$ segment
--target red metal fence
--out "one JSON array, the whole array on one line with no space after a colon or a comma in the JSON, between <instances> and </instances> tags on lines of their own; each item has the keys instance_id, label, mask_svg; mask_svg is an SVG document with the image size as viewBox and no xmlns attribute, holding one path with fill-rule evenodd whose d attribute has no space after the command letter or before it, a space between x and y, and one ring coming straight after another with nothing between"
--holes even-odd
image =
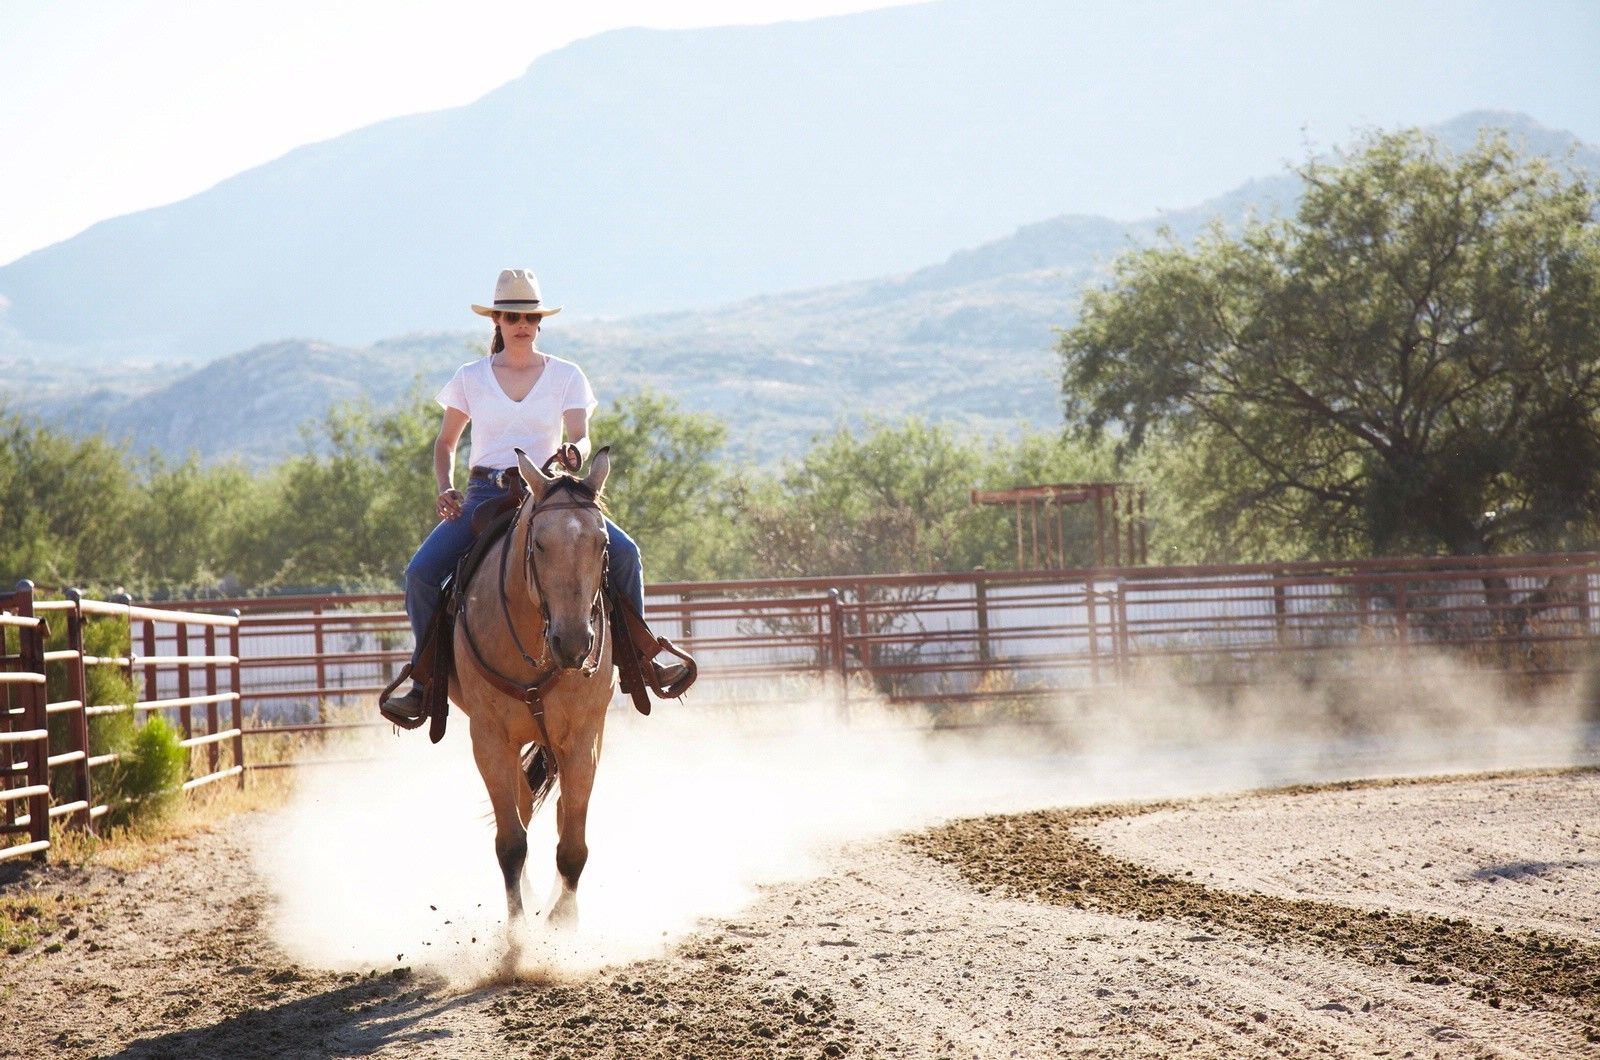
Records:
<instances>
[{"instance_id":1,"label":"red metal fence","mask_svg":"<svg viewBox=\"0 0 1600 1060\"><path fill-rule=\"evenodd\" d=\"M73 591L63 600L36 600L31 583L24 582L12 593L0 597L0 690L4 691L5 724L0 731L0 837L25 836L27 841L0 847L0 861L29 854L42 857L50 845L53 822L64 817L66 825L83 828L117 807L97 800L94 773L120 762L120 752L91 753L89 718L123 712L145 717L160 712L171 719L180 733L180 746L191 750L191 775L181 786L188 791L230 778L244 782L238 617L86 600ZM87 704L88 669L113 666L126 674L143 695L128 703ZM100 657L87 653L84 637L85 622L95 616L127 624L127 654ZM49 623L63 622L65 647L47 651ZM67 698L50 701L48 678L52 672L63 677Z\"/></svg>"},{"instance_id":2,"label":"red metal fence","mask_svg":"<svg viewBox=\"0 0 1600 1060\"><path fill-rule=\"evenodd\" d=\"M1480 670L1538 680L1590 668L1600 597L1600 553L1199 567L864 576L668 584L652 586L646 610L653 625L696 654L703 674L684 710L709 702L761 703L785 700L821 682L842 698L866 688L891 701L930 702L1081 693L1153 678L1195 685L1242 684L1320 666L1359 676L1364 666L1402 664L1420 653L1442 653ZM78 600L39 602L29 593L0 598L0 630L11 630L0 679L7 694L7 725L0 734L9 783L0 793L0 826L39 835L50 768L93 769L81 734L49 756L44 716L71 714L74 735L84 728L81 690L61 703L44 703L43 657L71 665L123 665L143 683L139 702L114 708L173 714L189 746L208 749L192 786L276 765L251 752L251 741L277 734L383 726L369 706L410 654L410 637L398 594L255 598L138 606ZM83 659L81 645L46 654L36 616L63 615L70 639L87 614L123 616L137 649L120 658ZM87 780L49 815L78 815L92 798ZM340 704L357 708L334 718Z\"/></svg>"},{"instance_id":3,"label":"red metal fence","mask_svg":"<svg viewBox=\"0 0 1600 1060\"><path fill-rule=\"evenodd\" d=\"M1585 666L1600 606L1600 553L1191 567L861 576L653 585L646 608L653 625L697 654L703 677L690 697L698 701L781 699L790 683L844 678L844 688L868 686L892 700L923 701L1082 690L1139 679L1157 669L1195 683L1248 681L1261 670L1323 659L1403 659L1416 652L1445 652L1471 665L1505 673L1559 675ZM398 593L186 601L189 610L238 609L246 711L289 725L318 726L332 703L367 703L409 657L410 637Z\"/></svg>"}]
</instances>

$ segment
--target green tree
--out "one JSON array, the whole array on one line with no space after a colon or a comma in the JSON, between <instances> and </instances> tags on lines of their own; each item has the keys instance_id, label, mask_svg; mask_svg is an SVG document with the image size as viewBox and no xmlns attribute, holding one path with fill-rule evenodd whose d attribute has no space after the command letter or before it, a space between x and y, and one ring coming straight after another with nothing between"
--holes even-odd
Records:
<instances>
[{"instance_id":1,"label":"green tree","mask_svg":"<svg viewBox=\"0 0 1600 1060\"><path fill-rule=\"evenodd\" d=\"M720 459L727 428L712 416L682 411L674 400L646 392L626 396L593 418L590 432L596 446L610 445L612 465L604 496L614 521L640 543L648 578L655 581L708 578L725 574L730 567L731 536L727 510L726 474Z\"/></svg>"},{"instance_id":2,"label":"green tree","mask_svg":"<svg viewBox=\"0 0 1600 1060\"><path fill-rule=\"evenodd\" d=\"M1060 341L1068 419L1094 432L1113 425L1126 452L1157 440L1173 458L1163 482L1195 516L1188 527L1212 549L1237 555L1352 555L1409 551L1466 554L1588 541L1600 503L1600 201L1589 181L1517 154L1501 137L1486 137L1472 150L1456 156L1419 131L1372 136L1350 155L1304 167L1305 193L1295 218L1246 224L1236 236L1215 228L1191 249L1173 245L1130 252L1117 262L1110 286L1086 295L1080 320Z\"/></svg>"},{"instance_id":3,"label":"green tree","mask_svg":"<svg viewBox=\"0 0 1600 1060\"><path fill-rule=\"evenodd\" d=\"M136 548L125 529L136 502L136 478L131 474L123 450L98 437L74 438L32 423L17 414L0 412L0 586L9 589L20 577L55 586L117 581L135 566Z\"/></svg>"},{"instance_id":4,"label":"green tree","mask_svg":"<svg viewBox=\"0 0 1600 1060\"><path fill-rule=\"evenodd\" d=\"M223 575L236 572L230 545L257 510L258 481L236 463L206 468L193 455L180 464L170 464L160 457L153 457L146 468L125 531L138 553L134 569L123 573L122 585L142 588L209 587Z\"/></svg>"},{"instance_id":5,"label":"green tree","mask_svg":"<svg viewBox=\"0 0 1600 1060\"><path fill-rule=\"evenodd\" d=\"M971 490L982 454L978 445L958 440L951 429L912 419L896 424L871 422L860 436L846 426L818 439L800 460L787 466L777 480L746 479L735 491L752 568L767 577L971 568L977 557L967 529Z\"/></svg>"},{"instance_id":6,"label":"green tree","mask_svg":"<svg viewBox=\"0 0 1600 1060\"><path fill-rule=\"evenodd\" d=\"M268 488L266 511L237 542L241 579L250 586L396 585L409 557L433 525L432 447L438 428L438 407L418 389L407 403L384 412L360 401L330 410L317 432L307 432L306 452L278 468Z\"/></svg>"},{"instance_id":7,"label":"green tree","mask_svg":"<svg viewBox=\"0 0 1600 1060\"><path fill-rule=\"evenodd\" d=\"M744 562L749 572L769 577L859 573L890 573L1011 568L1016 559L1011 509L973 506L971 491L1070 481L1103 481L1113 477L1114 465L1110 447L1063 434L1028 432L1018 438L963 438L952 428L912 419L892 423L870 422L860 435L846 427L816 440L804 456L772 479L745 474L733 486L744 537ZM1093 561L1093 512L1083 508L1066 513L1069 562L1087 564Z\"/></svg>"}]
</instances>

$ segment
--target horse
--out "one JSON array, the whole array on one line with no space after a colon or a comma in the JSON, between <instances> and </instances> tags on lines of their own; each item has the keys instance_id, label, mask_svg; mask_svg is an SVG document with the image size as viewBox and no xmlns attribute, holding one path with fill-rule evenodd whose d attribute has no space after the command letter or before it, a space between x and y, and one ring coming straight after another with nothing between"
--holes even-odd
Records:
<instances>
[{"instance_id":1,"label":"horse","mask_svg":"<svg viewBox=\"0 0 1600 1060\"><path fill-rule=\"evenodd\" d=\"M562 886L547 920L553 927L577 926L576 889L587 859L586 818L602 742L605 716L616 683L602 593L607 561L607 534L600 498L610 466L608 447L595 453L587 477L547 473L517 449L518 466L528 490L508 533L489 549L467 584L454 631L454 666L448 694L468 718L473 755L493 807L496 855L504 879L508 916L508 961L517 953L517 929L523 917L522 877L527 855L527 824L557 785L555 862Z\"/></svg>"}]
</instances>

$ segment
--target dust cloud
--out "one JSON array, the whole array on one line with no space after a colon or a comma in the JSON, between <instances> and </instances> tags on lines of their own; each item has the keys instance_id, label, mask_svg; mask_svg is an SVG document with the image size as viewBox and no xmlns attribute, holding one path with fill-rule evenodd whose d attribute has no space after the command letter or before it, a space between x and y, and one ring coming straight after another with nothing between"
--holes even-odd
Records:
<instances>
[{"instance_id":1,"label":"dust cloud","mask_svg":"<svg viewBox=\"0 0 1600 1060\"><path fill-rule=\"evenodd\" d=\"M553 800L531 826L524 893L529 909L517 975L557 981L658 952L708 918L736 916L760 887L821 872L824 855L848 843L961 816L1115 800L1150 799L1357 777L1575 764L1597 759L1593 727L1576 686L1536 695L1505 691L1444 661L1410 659L1394 682L1294 675L1226 695L1197 693L1145 671L1125 688L1046 701L1020 699L987 715L884 706L856 695L846 716L821 692L768 706L666 704L648 719L614 707L588 821L590 857L579 891L581 925L576 932L548 931L540 912L555 895ZM275 896L271 915L277 941L300 962L341 971L420 966L465 986L504 975L505 911L488 801L472 762L465 718L456 713L444 742L431 746L421 732L376 735L328 749L329 759L366 759L303 767L290 805L258 828L255 857Z\"/></svg>"}]
</instances>

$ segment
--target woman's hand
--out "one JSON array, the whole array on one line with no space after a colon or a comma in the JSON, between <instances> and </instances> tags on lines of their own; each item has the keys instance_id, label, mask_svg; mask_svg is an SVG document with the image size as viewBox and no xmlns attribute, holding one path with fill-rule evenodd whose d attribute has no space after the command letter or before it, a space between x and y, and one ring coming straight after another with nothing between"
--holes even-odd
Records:
<instances>
[{"instance_id":1,"label":"woman's hand","mask_svg":"<svg viewBox=\"0 0 1600 1060\"><path fill-rule=\"evenodd\" d=\"M557 462L564 470L575 474L580 468L582 463L582 453L576 445L569 442L560 446L554 455Z\"/></svg>"},{"instance_id":2,"label":"woman's hand","mask_svg":"<svg viewBox=\"0 0 1600 1060\"><path fill-rule=\"evenodd\" d=\"M452 487L448 487L437 494L436 509L439 518L446 521L454 520L461 515L465 497L460 491Z\"/></svg>"}]
</instances>

